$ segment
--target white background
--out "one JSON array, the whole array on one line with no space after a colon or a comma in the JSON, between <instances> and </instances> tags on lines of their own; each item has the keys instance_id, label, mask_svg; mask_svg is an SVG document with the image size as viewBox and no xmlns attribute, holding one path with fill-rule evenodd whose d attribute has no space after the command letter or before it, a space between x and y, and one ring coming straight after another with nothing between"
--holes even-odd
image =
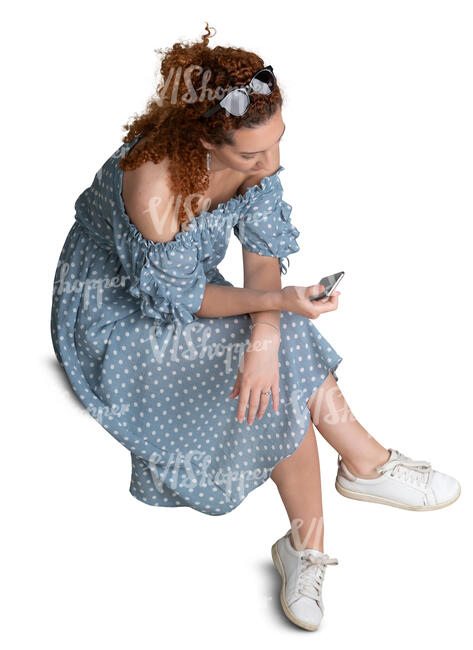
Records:
<instances>
[{"instance_id":1,"label":"white background","mask_svg":"<svg viewBox=\"0 0 473 650\"><path fill-rule=\"evenodd\" d=\"M2 22L3 102L3 319L3 509L2 632L5 648L159 648L204 643L210 648L279 647L294 642L298 647L419 648L466 647L458 639L470 637L471 569L471 345L472 93L472 3L456 1L378 1L290 3L90 2L75 3L28 2L10 6ZM288 529L288 519L274 483L269 479L230 514L212 517L187 508L151 508L129 495L130 453L83 410L71 394L55 360L49 334L52 281L60 249L74 219L74 201L121 142L123 125L143 109L156 83L159 59L154 49L201 37L207 20L218 32L209 45L232 45L255 51L274 68L285 97L283 117L288 128L280 146L284 199L293 206L292 220L301 232L299 253L293 256L284 284L311 285L327 274L345 270L338 310L313 321L343 359L338 369L339 385L358 420L382 443L456 477L462 485L461 499L446 509L421 513L345 499L334 490L337 452L316 432L321 459L326 552L340 563L327 568L324 586L325 617L318 632L304 632L287 621L279 606L279 577L271 562L270 545ZM239 287L242 281L240 245L234 236L220 271Z\"/></svg>"}]
</instances>

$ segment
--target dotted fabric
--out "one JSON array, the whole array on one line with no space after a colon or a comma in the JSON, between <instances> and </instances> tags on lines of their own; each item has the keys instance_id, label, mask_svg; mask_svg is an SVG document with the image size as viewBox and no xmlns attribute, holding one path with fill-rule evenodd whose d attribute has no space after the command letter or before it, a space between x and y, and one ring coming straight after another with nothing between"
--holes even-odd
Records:
<instances>
[{"instance_id":1,"label":"dotted fabric","mask_svg":"<svg viewBox=\"0 0 473 650\"><path fill-rule=\"evenodd\" d=\"M111 155L75 202L75 221L63 246L55 275L51 319L51 334L55 353L80 401L93 417L131 453L131 495L152 506L187 506L207 514L222 515L236 508L249 493L268 479L273 468L297 449L311 421L307 402L331 371L338 382L335 371L342 359L308 318L281 311L281 341L279 351L279 412L274 412L271 400L262 419L250 424L237 422L238 398L229 398L240 362L251 337L249 314L218 318L196 318L207 283L233 286L217 269L227 250L232 230L246 249L279 259L280 273L286 273L290 254L298 251L299 232L291 222L291 206L283 200L279 175L283 167L237 197L219 205L213 212L204 211L171 241L155 243L145 239L127 217L121 193L123 174L116 163L139 140L139 135Z\"/></svg>"}]
</instances>

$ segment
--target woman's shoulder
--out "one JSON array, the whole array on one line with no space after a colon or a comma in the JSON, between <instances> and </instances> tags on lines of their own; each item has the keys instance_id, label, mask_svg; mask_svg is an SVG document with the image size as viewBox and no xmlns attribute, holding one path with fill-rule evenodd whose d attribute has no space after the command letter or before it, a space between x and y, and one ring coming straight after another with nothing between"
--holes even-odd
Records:
<instances>
[{"instance_id":1,"label":"woman's shoulder","mask_svg":"<svg viewBox=\"0 0 473 650\"><path fill-rule=\"evenodd\" d=\"M125 211L131 222L135 225L145 238L156 242L172 239L179 230L177 226L177 219L173 218L172 202L172 193L170 188L169 161L166 157L157 163L146 161L133 170L123 170L121 192ZM135 146L140 147L146 136L139 140Z\"/></svg>"},{"instance_id":2,"label":"woman's shoulder","mask_svg":"<svg viewBox=\"0 0 473 650\"><path fill-rule=\"evenodd\" d=\"M157 163L150 161L142 162L136 169L130 170L124 170L123 175L123 193L128 192L132 189L141 184L153 184L160 181L167 181L169 162L167 156ZM133 147L133 151L143 149L150 137L143 135Z\"/></svg>"}]
</instances>

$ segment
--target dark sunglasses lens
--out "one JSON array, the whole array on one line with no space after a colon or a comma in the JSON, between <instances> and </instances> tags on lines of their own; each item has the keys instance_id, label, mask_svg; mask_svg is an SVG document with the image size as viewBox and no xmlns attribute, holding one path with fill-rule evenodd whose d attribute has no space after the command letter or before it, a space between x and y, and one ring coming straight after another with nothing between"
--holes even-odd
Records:
<instances>
[{"instance_id":1,"label":"dark sunglasses lens","mask_svg":"<svg viewBox=\"0 0 473 650\"><path fill-rule=\"evenodd\" d=\"M252 80L250 84L254 92L262 94L270 94L274 90L275 84L275 78L273 74L268 70L262 70L255 75Z\"/></svg>"},{"instance_id":2,"label":"dark sunglasses lens","mask_svg":"<svg viewBox=\"0 0 473 650\"><path fill-rule=\"evenodd\" d=\"M228 94L221 102L221 106L231 114L235 116L239 116L243 115L246 111L249 103L249 99L247 93L239 89L235 89Z\"/></svg>"}]
</instances>

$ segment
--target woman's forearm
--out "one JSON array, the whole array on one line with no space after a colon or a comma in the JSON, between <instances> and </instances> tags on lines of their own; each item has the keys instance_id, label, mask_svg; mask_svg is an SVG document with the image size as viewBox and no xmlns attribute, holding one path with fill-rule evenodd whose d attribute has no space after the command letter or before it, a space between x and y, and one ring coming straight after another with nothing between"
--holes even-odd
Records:
<instances>
[{"instance_id":1,"label":"woman's forearm","mask_svg":"<svg viewBox=\"0 0 473 650\"><path fill-rule=\"evenodd\" d=\"M281 291L278 289L269 290L216 285L217 284L207 284L205 290L203 300L199 309L194 315L205 318L222 317L259 312L266 312L281 309Z\"/></svg>"},{"instance_id":2,"label":"woman's forearm","mask_svg":"<svg viewBox=\"0 0 473 650\"><path fill-rule=\"evenodd\" d=\"M245 280L244 282L245 288L280 292L282 287L281 282L281 278L279 268L279 263L275 259L276 263L270 263L262 264L255 270L245 270ZM250 316L253 322L261 321L270 322L279 328L280 320L280 309L273 308L263 311L250 311ZM265 334L270 333L266 328Z\"/></svg>"}]
</instances>

